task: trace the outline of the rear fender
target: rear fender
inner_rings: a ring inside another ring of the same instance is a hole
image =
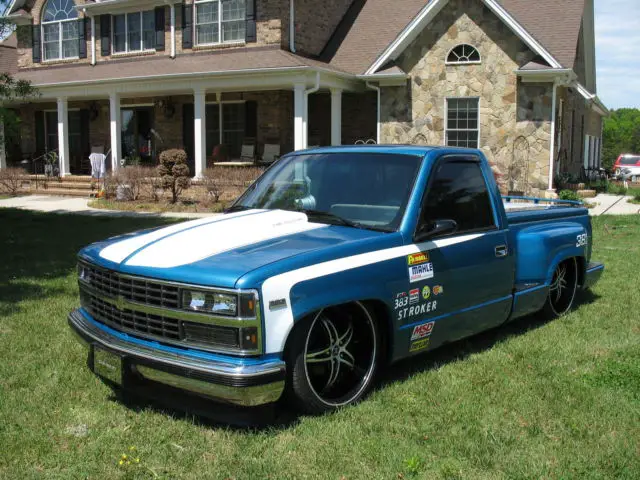
[[[516,239],[517,251],[516,284],[550,284],[555,270],[560,263],[568,258],[577,257],[587,258],[591,237],[587,228],[577,222],[560,222],[549,225],[543,225],[526,228],[519,232]]]

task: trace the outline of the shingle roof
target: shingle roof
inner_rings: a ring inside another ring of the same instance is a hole
[[[94,66],[87,64],[76,64],[48,67],[44,76],[42,68],[36,68],[21,70],[16,77],[31,81],[35,86],[71,82],[93,82],[114,79],[148,78],[158,75],[167,76],[189,74],[224,72],[238,72],[259,69],[292,68],[299,67],[319,67],[332,69],[327,64],[290,53],[275,46],[273,47],[257,47],[230,49],[218,51],[179,55],[175,59],[165,56],[138,57],[101,62]]]
[[[352,6],[320,57],[332,65],[356,74],[364,73],[401,32],[431,0],[354,0]],[[535,6],[531,0],[498,0],[501,5],[546,49],[566,68],[573,68],[575,59],[584,8],[584,0],[536,0]]]

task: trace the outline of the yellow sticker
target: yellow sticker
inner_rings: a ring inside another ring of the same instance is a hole
[[[429,345],[430,338],[426,338],[422,339],[412,342],[410,346],[410,352],[417,352],[426,349]]]
[[[416,254],[412,254],[407,257],[408,265],[410,266],[417,265],[428,262],[429,260],[429,256],[428,252],[421,252]]]

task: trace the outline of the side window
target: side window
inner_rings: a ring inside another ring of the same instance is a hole
[[[455,160],[446,160],[438,163],[433,174],[433,179],[422,208],[420,224],[429,224],[438,220],[450,219],[455,221],[458,226],[457,234],[473,231],[495,229],[496,227],[488,189],[479,163],[473,161]]]

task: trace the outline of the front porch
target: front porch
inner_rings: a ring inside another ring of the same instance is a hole
[[[35,102],[17,107],[21,120],[19,151],[9,155],[8,165],[28,167],[29,173],[42,173],[48,152],[55,152],[60,176],[91,174],[89,157],[92,152],[107,154],[107,171],[115,171],[123,165],[157,165],[159,152],[171,148],[182,148],[187,152],[190,170],[194,177],[201,177],[205,169],[217,162],[255,163],[262,160],[271,161],[277,156],[312,146],[338,145],[376,138],[376,97],[373,91],[363,91],[362,86],[317,72],[316,75],[288,75],[270,79],[266,76],[250,79],[235,77],[178,85],[173,81],[145,82],[139,81],[107,87],[103,86],[41,87],[42,96]]]

